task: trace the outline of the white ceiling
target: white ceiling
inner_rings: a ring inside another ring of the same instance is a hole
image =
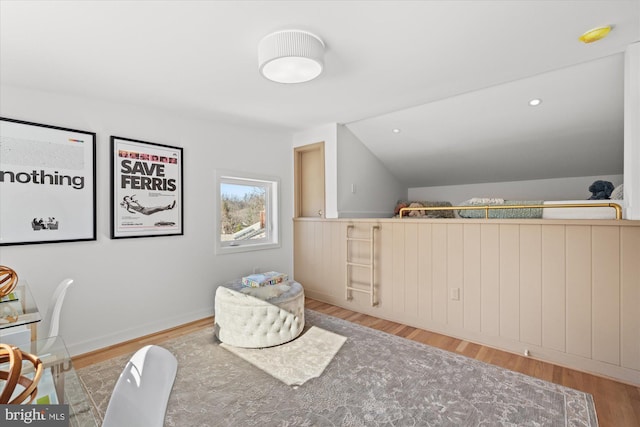
[[[344,123],[408,186],[419,186],[622,173],[622,142],[623,50],[640,39],[640,3],[636,0],[614,1],[517,1],[126,1],[1,1],[0,6],[0,84],[91,97],[169,110],[184,116],[295,131],[333,122]],[[307,84],[281,85],[262,78],[257,72],[257,44],[265,34],[284,28],[300,28],[317,34],[326,42],[325,71],[319,78]],[[576,40],[587,29],[607,24],[615,25],[609,37],[589,46]],[[525,104],[532,97],[542,97],[544,104],[534,109]],[[389,131],[395,127],[403,129],[397,136]]]

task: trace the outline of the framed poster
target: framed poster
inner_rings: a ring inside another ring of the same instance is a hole
[[[95,147],[96,133],[28,122],[0,117],[0,246],[96,240],[96,181],[95,166],[96,160]]]
[[[111,239],[179,235],[183,235],[183,183],[182,148],[118,137],[111,136]]]

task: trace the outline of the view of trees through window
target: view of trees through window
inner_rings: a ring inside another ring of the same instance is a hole
[[[221,190],[221,240],[226,241],[232,241],[252,239],[261,239],[265,237],[265,222],[266,188],[258,186],[226,183],[222,183],[220,188]]]

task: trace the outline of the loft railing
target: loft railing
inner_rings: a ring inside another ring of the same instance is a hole
[[[620,205],[616,203],[595,203],[591,204],[581,203],[568,203],[566,204],[532,205],[492,205],[462,206],[416,207],[413,208],[409,207],[401,208],[399,212],[400,219],[403,217],[405,212],[414,211],[423,211],[466,210],[485,210],[485,219],[489,219],[489,209],[531,209],[564,208],[584,208],[607,207],[614,209],[616,213],[616,220],[622,220],[622,209]]]

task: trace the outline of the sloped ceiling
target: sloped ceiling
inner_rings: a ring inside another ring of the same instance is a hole
[[[622,51],[640,38],[639,1],[454,1],[447,1],[65,1],[0,1],[0,84],[166,109],[179,115],[294,132],[333,122],[346,124],[395,175],[409,186],[415,186],[622,173]],[[300,28],[318,34],[326,43],[325,73],[311,83],[282,86],[262,78],[257,71],[257,44],[266,33],[285,28]],[[580,44],[576,38],[587,29],[606,24],[615,25],[609,37],[591,45]],[[525,104],[533,96],[544,100],[535,110]],[[401,128],[400,134],[390,134],[390,128]]]
[[[400,179],[411,187],[511,181],[549,178],[621,174],[623,165],[623,54],[618,54],[571,67],[460,95],[352,123],[348,126],[386,165]],[[529,106],[530,99],[541,99],[542,103],[535,107]]]

